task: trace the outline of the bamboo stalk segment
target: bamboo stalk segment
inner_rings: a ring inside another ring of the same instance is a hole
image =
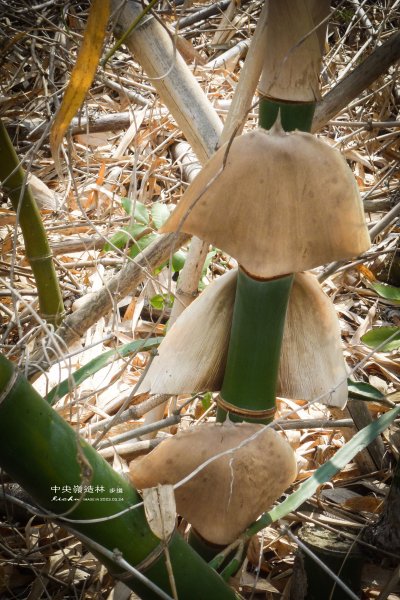
[[[257,280],[247,275],[243,270],[239,269],[226,366],[218,404],[217,421],[224,421],[228,413],[231,420],[267,423],[272,420],[276,409],[276,391],[281,349],[286,315],[293,279],[292,275],[266,280]]]
[[[40,314],[49,324],[58,325],[62,322],[64,315],[63,299],[56,272],[51,251],[39,210],[31,189],[27,182],[18,157],[3,122],[0,119],[0,181],[3,189],[9,196],[24,238],[25,252],[33,273],[38,291]]]
[[[287,441],[272,429],[249,423],[233,424],[228,420],[223,424],[206,424],[179,433],[163,442],[148,455],[130,463],[130,476],[135,486],[141,489],[154,487],[158,484],[175,484],[190,474],[206,461],[229,449],[233,451],[210,462],[188,481],[175,489],[177,510],[196,530],[203,538],[212,543],[224,545],[232,542],[263,512],[269,507],[295,479],[297,468],[293,450]]]
[[[24,378],[16,373],[14,365],[0,354],[0,467],[27,491],[42,509],[47,509],[78,536],[82,535],[94,542],[94,547],[85,539],[87,546],[107,567],[115,577],[122,577],[127,586],[145,600],[157,600],[160,596],[133,575],[127,576],[127,570],[109,556],[119,556],[167,593],[171,595],[171,585],[165,558],[165,549],[167,544],[178,597],[199,600],[214,597],[223,600],[239,600],[240,596],[186,544],[181,535],[175,531],[167,543],[161,542],[149,529],[139,495],[126,479],[112,469],[110,465],[69,426],[30,385]],[[95,544],[103,546],[107,554],[98,549]]]
[[[202,161],[206,160],[217,145],[222,128],[222,123],[215,110],[203,92],[198,82],[183,59],[176,47],[173,37],[166,30],[154,17],[146,15],[126,40],[126,44],[138,60],[186,137],[198,157]],[[116,36],[124,32],[141,13],[143,8],[139,1],[131,1],[121,4],[120,0],[112,0],[112,10],[117,11],[116,22]]]

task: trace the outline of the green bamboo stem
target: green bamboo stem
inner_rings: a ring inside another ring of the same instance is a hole
[[[292,131],[296,129],[308,132],[310,131],[315,110],[315,103],[292,103],[269,98],[265,97],[261,97],[259,103],[259,126],[266,129],[270,129],[275,122],[279,112],[282,126],[285,131]]]
[[[238,408],[242,415],[230,412],[231,420],[242,420],[265,423],[269,422],[274,415],[278,369],[287,306],[293,279],[291,275],[282,278],[262,281],[254,279],[243,271],[239,270],[228,355],[221,395],[222,400]],[[222,422],[225,418],[227,413],[219,407],[217,419]],[[263,411],[271,411],[271,416],[262,416]]]
[[[269,280],[256,279],[239,268],[238,279],[227,360],[217,413],[217,421],[223,422],[229,413],[230,420],[268,423],[273,419],[276,403],[276,391],[283,334],[287,308],[294,274],[284,272],[281,277]],[[293,95],[290,90],[287,99],[267,97],[261,93],[259,108],[259,127],[270,129],[278,117],[284,130],[289,131],[295,130],[310,131],[316,102],[298,101],[298,90],[294,84]],[[224,578],[234,574],[240,565],[241,552],[231,561],[221,574]],[[212,554],[213,548],[198,548],[203,556]],[[274,0],[274,7],[278,8],[278,1]],[[274,80],[274,73],[270,73],[270,80]],[[278,10],[274,15],[281,17]],[[253,252],[257,252],[256,243]],[[268,23],[272,28],[275,23]],[[274,260],[273,256],[267,258]]]
[[[142,505],[114,518],[114,515],[141,502],[141,498],[129,482],[114,471],[103,458],[66,423],[14,368],[13,364],[0,355],[0,466],[31,495],[41,508],[51,512],[59,522],[99,544],[112,552],[117,549],[120,555],[131,565],[136,566],[156,553],[154,560],[149,560],[150,566],[144,570],[145,576],[167,593],[172,595],[163,547],[149,529]],[[232,600],[240,598],[186,543],[178,533],[174,533],[168,544],[168,548],[179,599],[213,599]],[[155,600],[159,596],[134,577],[124,578],[124,582],[143,599]],[[122,574],[121,567],[94,548],[95,555],[117,576]],[[74,486],[92,486],[82,499],[80,491],[74,491]],[[92,519],[105,519],[93,524]],[[118,499],[106,501],[110,497]]]
[[[275,394],[278,376],[280,354],[284,325],[293,276],[289,275],[268,281],[255,279],[240,270],[239,272],[227,362],[221,393],[222,407],[227,402],[239,409],[229,413],[230,419],[266,423],[272,419],[276,400]],[[316,103],[285,102],[270,98],[262,97],[260,101],[259,126],[268,129],[274,124],[279,112],[283,128],[287,131],[298,129],[304,131],[310,130]],[[219,406],[217,413],[217,421],[224,421],[228,412]],[[261,411],[270,411],[271,417],[260,417]]]
[[[18,224],[20,225],[24,240],[26,256],[31,267],[37,286],[40,314],[48,323],[58,326],[62,320],[64,312],[62,297],[50,249],[39,211],[31,191],[26,182],[25,175],[17,155],[3,123],[0,118],[0,179],[3,189],[9,197],[17,216]]]

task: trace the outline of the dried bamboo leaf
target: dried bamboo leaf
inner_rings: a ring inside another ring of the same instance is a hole
[[[63,137],[73,117],[81,105],[93,80],[101,54],[110,11],[110,5],[109,0],[93,0],[90,9],[86,29],[80,50],[61,104],[57,112],[50,134],[50,147],[55,164],[59,167],[58,151]]]
[[[333,304],[323,291],[315,277],[309,273],[298,273],[295,278],[288,308],[287,320],[283,339],[279,375],[279,394],[291,398],[300,398],[308,400],[319,398],[321,403],[342,408],[346,405],[348,395],[347,390],[347,373],[341,345],[341,336],[338,318]]]
[[[287,133],[275,125],[270,131],[259,129],[235,138],[231,145],[223,145],[208,162],[187,190],[178,206],[161,230],[165,232],[179,230],[194,234],[233,255],[247,272],[257,277],[267,278],[303,271],[336,260],[353,257],[369,247],[370,241],[358,189],[351,171],[340,153],[312,135],[299,131]]]
[[[49,188],[46,184],[33,174],[29,172],[27,182],[29,185],[39,210],[50,210],[57,211],[61,206],[62,202],[62,198],[60,194]]]
[[[175,528],[176,520],[176,507],[173,487],[171,485],[165,486],[158,485],[154,487],[146,488],[143,493],[144,507],[147,521],[152,532],[160,539],[164,541],[168,540]]]
[[[228,346],[236,283],[236,271],[234,270],[221,277],[207,288],[178,318],[159,347],[158,354],[154,359],[137,393],[149,391],[153,394],[160,393],[174,395],[215,389],[220,387],[226,362],[226,351]]]

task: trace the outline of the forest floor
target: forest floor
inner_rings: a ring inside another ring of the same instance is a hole
[[[49,147],[49,124],[61,101],[86,26],[87,2],[44,2],[28,9],[28,2],[1,0],[0,113],[32,184],[52,250],[67,313],[76,312],[89,295],[104,287],[130,260],[159,236],[157,231],[187,187],[187,163],[196,164],[180,130],[149,80],[123,45],[97,74],[63,151],[69,165],[60,181]],[[368,224],[381,228],[363,259],[339,266],[321,285],[333,302],[339,318],[345,357],[353,381],[371,384],[377,395],[367,406],[373,420],[399,401],[400,382],[399,343],[400,263],[398,216],[384,222],[388,213],[400,205],[400,92],[397,67],[392,67],[316,133],[342,152],[352,169],[363,200]],[[293,528],[302,523],[317,523],[358,540],[364,528],[381,514],[400,446],[396,423],[384,433],[368,470],[358,461],[351,462],[303,506],[280,523],[263,530],[250,544],[244,567],[232,582],[247,597],[288,598],[297,545],[282,526]],[[81,542],[61,528],[23,513],[7,519],[2,505],[0,528],[0,598],[99,598],[119,600],[130,597],[131,592],[108,574]],[[221,7],[205,20],[195,18],[205,5],[177,6],[164,2],[157,15],[171,28],[180,20],[178,48],[222,120],[226,118],[250,40],[263,2],[252,0],[236,8],[231,26],[221,21]],[[177,280],[188,246],[175,256],[172,272],[168,267],[149,275],[69,348],[65,355],[33,383],[43,396],[81,367],[116,345],[164,335]],[[149,362],[149,352],[140,351],[128,362],[116,359],[84,380],[55,405],[56,410],[91,442],[122,405],[138,406],[137,416],[106,429],[100,451],[118,470],[125,471],[130,460],[152,444],[138,441],[135,430],[144,424],[140,406],[147,396],[130,396]],[[23,239],[6,196],[0,197],[0,351],[25,369],[43,334],[34,279],[25,255]],[[399,2],[340,2],[329,23],[321,80],[323,96],[393,34],[399,24]],[[300,471],[294,486],[305,479],[345,444],[345,431],[323,405],[279,397],[279,416],[287,416],[286,436],[296,451]],[[376,561],[367,557],[362,574],[362,599],[400,599],[399,570],[381,555]],[[215,394],[198,395],[180,411],[180,424],[162,429],[161,436],[215,417]],[[234,260],[210,246],[199,286],[200,290],[236,265]],[[245,131],[256,127],[258,110],[256,102],[246,120]],[[373,348],[384,339],[382,333],[395,334],[390,347]],[[186,400],[179,397],[166,411],[165,417]],[[238,49],[222,59],[221,55],[231,48]],[[135,202],[135,219],[128,213]]]

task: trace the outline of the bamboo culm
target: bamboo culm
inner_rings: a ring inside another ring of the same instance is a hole
[[[0,179],[3,189],[10,199],[17,216],[24,240],[26,256],[31,267],[37,287],[38,293],[40,314],[48,323],[56,326],[60,325],[64,314],[63,302],[51,251],[44,228],[41,216],[29,186],[26,181],[24,172],[9,136],[3,123],[0,118]]]
[[[118,550],[118,554],[134,567],[147,562],[147,568],[143,570],[146,577],[170,595],[171,587],[165,557],[165,545],[149,529],[139,495],[127,480],[113,470],[103,458],[66,423],[15,369],[14,365],[0,354],[0,466],[31,495],[33,500],[60,522],[111,551]],[[240,598],[186,543],[176,531],[167,543],[178,595],[181,600],[190,599],[232,600]],[[158,598],[157,594],[133,576],[128,578],[123,581],[144,600]],[[116,577],[123,575],[121,567],[94,549],[95,554]]]

